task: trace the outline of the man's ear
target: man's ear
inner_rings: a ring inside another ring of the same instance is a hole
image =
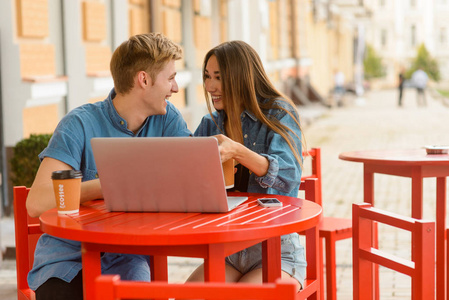
[[[137,80],[140,86],[142,87],[146,87],[146,86],[151,84],[151,79],[149,75],[149,74],[144,71],[140,71],[137,76]]]

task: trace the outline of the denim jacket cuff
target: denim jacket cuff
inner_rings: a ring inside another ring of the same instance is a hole
[[[272,187],[275,182],[275,180],[278,175],[279,169],[279,165],[278,160],[266,154],[259,154],[267,158],[269,162],[269,167],[266,175],[259,177],[260,176],[255,176],[256,181],[260,184],[261,187],[266,188]]]

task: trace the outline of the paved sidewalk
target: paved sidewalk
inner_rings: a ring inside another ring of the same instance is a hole
[[[449,145],[449,136],[447,129],[449,114],[449,107],[443,106],[441,100],[433,100],[428,93],[428,107],[417,107],[415,94],[415,90],[407,89],[404,96],[404,108],[397,107],[397,90],[370,91],[364,96],[364,100],[354,100],[348,106],[328,110],[318,118],[314,115],[314,120],[306,125],[304,129],[308,147],[322,147],[323,193],[324,215],[351,218],[351,204],[363,202],[362,164],[338,160],[338,154],[346,151],[376,149],[417,148],[425,145],[440,144]],[[400,214],[410,215],[410,179],[376,174],[375,182],[376,188],[376,206]],[[337,241],[337,268],[338,300],[352,299],[352,257],[351,240]],[[408,277],[380,268],[381,299],[410,299],[410,281]],[[382,238],[380,247],[404,258],[409,258],[409,234],[380,227]],[[5,260],[0,268],[0,299],[7,300],[16,299],[15,282],[15,260]],[[202,260],[197,259],[181,258],[170,258],[169,270],[170,282],[183,282]],[[426,179],[424,185],[424,217],[435,220],[435,179]],[[2,223],[2,246],[13,244],[12,220],[6,218]],[[309,118],[308,111],[304,110],[304,117]]]
[[[443,106],[441,100],[433,100],[427,92],[428,107],[417,107],[416,94],[415,89],[406,89],[404,97],[404,107],[397,107],[397,90],[372,91],[365,95],[365,101],[356,101],[348,107],[331,110],[304,130],[308,147],[322,147],[323,193],[323,205],[324,215],[351,218],[351,203],[359,203],[363,201],[363,164],[339,160],[337,154],[348,151],[376,149],[398,149],[419,148],[425,145],[449,145],[449,135],[447,129],[449,114],[449,107]],[[410,216],[411,208],[411,179],[377,174],[375,178],[375,186],[376,206],[392,212]],[[337,269],[338,299],[352,299],[352,248],[351,240],[337,241]],[[380,283],[381,299],[410,299],[410,277],[380,267]],[[380,248],[401,257],[410,258],[410,235],[406,232],[396,231],[391,228],[380,227]],[[424,217],[435,221],[435,178],[424,179]]]

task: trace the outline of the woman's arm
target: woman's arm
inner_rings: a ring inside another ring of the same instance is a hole
[[[64,162],[46,156],[41,163],[27,198],[26,204],[28,213],[31,217],[39,217],[43,212],[56,207],[56,205],[51,176],[53,171],[60,170],[67,170],[73,168]],[[89,200],[98,199],[103,197],[99,180],[86,181],[81,184],[81,203]]]
[[[260,177],[266,175],[269,167],[269,162],[267,158],[249,149],[243,145],[239,143],[232,140],[224,135],[220,134],[215,136],[219,143],[219,147],[222,163],[232,158],[236,160],[251,171],[256,175]]]

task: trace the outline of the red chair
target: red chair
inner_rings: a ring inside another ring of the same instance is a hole
[[[336,252],[335,243],[340,240],[352,238],[352,220],[347,218],[323,217],[319,227],[319,234],[320,238],[325,240],[326,260],[326,282],[327,300],[337,300],[336,274]],[[305,158],[310,157],[312,167],[311,174],[303,176],[302,180],[309,178],[318,178],[319,191],[317,194],[315,199],[305,198],[314,201],[322,206],[322,184],[321,161],[321,148],[313,148],[307,152],[304,152],[303,155]],[[322,242],[320,242],[320,255],[323,256]],[[323,291],[321,299],[324,299],[324,293]],[[323,266],[321,266],[321,270],[323,270]]]
[[[373,272],[374,265],[380,265],[411,277],[412,299],[416,300],[421,299],[435,299],[435,222],[414,219],[387,212],[377,209],[366,203],[360,204],[353,204],[352,216],[354,232],[353,239],[353,299],[357,300],[362,299],[374,299],[379,297],[375,293],[374,279]],[[407,260],[382,251],[375,247],[372,239],[373,233],[377,232],[374,227],[375,222],[382,223],[397,228],[411,232],[412,236],[411,254],[412,260]]]
[[[201,283],[193,283],[177,284],[158,281],[150,282],[122,281],[119,275],[102,275],[97,278],[95,283],[96,299],[100,300],[135,299],[144,299],[153,298],[158,299],[162,298],[191,299],[224,299],[228,300],[237,299],[267,299],[275,300],[280,299],[287,300],[291,300],[295,299],[296,293],[296,283],[280,279],[276,283],[254,284],[230,283],[217,283],[213,282]]]
[[[19,300],[26,299],[35,299],[35,294],[29,287],[27,281],[27,276],[32,267],[34,259],[34,252],[38,238],[41,236],[42,232],[40,229],[39,220],[38,218],[32,218],[27,214],[26,205],[26,201],[29,189],[23,186],[14,187],[14,211],[15,233],[16,260],[17,280],[17,291]]]
[[[446,252],[447,250],[446,257],[446,288],[448,288],[449,286],[449,246],[446,245]],[[446,236],[449,237],[449,228],[447,229],[446,230]],[[446,291],[447,300],[449,300],[449,291]]]
[[[306,253],[307,269],[305,281],[302,290],[297,294],[297,299],[322,299],[323,295],[322,261],[322,253],[316,250],[322,248],[322,243],[320,243],[319,232],[318,226],[315,227],[304,232],[299,232],[299,234],[305,234],[306,240],[305,247],[306,245]],[[299,190],[305,190],[305,199],[316,202],[315,200],[320,192],[319,180],[316,178],[308,178],[301,181]]]

